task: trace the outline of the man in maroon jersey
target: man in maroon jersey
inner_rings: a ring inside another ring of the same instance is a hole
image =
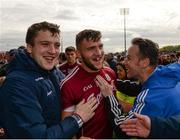
[[[65,49],[65,54],[67,61],[63,63],[59,66],[59,68],[64,74],[66,76],[70,73],[71,73],[74,68],[78,65],[77,60],[76,49],[72,46],[70,46]]]
[[[108,116],[106,110],[105,101],[100,91],[99,87],[96,86],[95,79],[97,75],[100,75],[104,77],[110,84],[116,78],[115,74],[113,70],[107,67],[103,67],[104,55],[103,44],[101,41],[101,34],[99,31],[93,30],[84,30],[82,31],[76,35],[76,40],[77,54],[79,58],[81,61],[81,65],[78,65],[61,83],[61,91],[63,107],[62,118],[64,118],[72,114],[74,110],[76,105],[83,99],[88,100],[93,97],[97,97],[96,98],[98,102],[98,106],[95,112],[95,114],[93,118],[83,125],[82,130],[77,134],[77,138],[82,137],[80,136],[88,137],[96,139],[99,139],[112,138],[112,130],[109,123],[108,118]]]

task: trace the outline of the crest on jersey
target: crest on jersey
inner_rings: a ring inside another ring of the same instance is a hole
[[[111,78],[110,77],[106,72],[105,77],[107,81],[111,81]]]

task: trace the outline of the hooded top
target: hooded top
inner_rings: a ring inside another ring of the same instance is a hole
[[[142,87],[142,91],[138,97],[135,106],[138,107],[138,111],[139,113],[151,116],[159,116],[167,118],[167,117],[175,115],[180,115],[180,101],[179,103],[180,97],[180,63],[176,63],[170,64],[166,66],[158,66],[155,70],[145,82]],[[142,105],[138,106],[137,103]]]
[[[12,60],[8,66],[7,76],[5,81],[0,88],[0,119],[3,127],[4,127],[9,138],[69,138],[73,136],[77,132],[79,128],[78,124],[75,119],[71,117],[67,117],[64,121],[60,122],[60,114],[61,110],[59,101],[60,89],[59,85],[61,80],[65,77],[63,75],[58,69],[54,68],[49,71],[42,69],[29,55],[24,49],[20,49],[13,60]]]
[[[147,89],[147,88],[150,89],[161,89],[161,88],[165,89],[174,88],[178,83],[179,81],[180,83],[180,63],[177,62],[177,63],[170,64],[166,66],[161,65],[160,64],[145,82],[144,82],[142,90]]]
[[[176,63],[170,64],[166,66],[158,66],[145,82],[143,84],[141,93],[138,95],[133,108],[131,112],[138,112],[138,113],[147,115],[152,117],[157,116],[166,118],[175,115],[180,115],[180,67],[180,63]]]

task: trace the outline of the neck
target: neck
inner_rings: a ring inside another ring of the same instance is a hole
[[[76,63],[74,62],[68,62],[67,61],[68,65],[72,65]]]
[[[95,73],[99,71],[100,70],[93,70],[89,68],[83,63],[82,62],[81,66],[84,70],[90,73]]]
[[[155,67],[150,67],[146,68],[143,72],[142,71],[140,76],[139,79],[140,83],[143,84],[149,77],[152,73],[154,71]]]

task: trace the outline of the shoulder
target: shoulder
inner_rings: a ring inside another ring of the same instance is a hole
[[[32,79],[35,79],[35,75],[33,73],[24,71],[14,71],[12,72],[7,75],[7,79],[11,79],[15,81],[24,81],[25,83],[28,82],[35,81]]]
[[[59,69],[66,67],[67,63],[68,62],[65,62],[59,65]]]
[[[109,75],[111,78],[116,79],[116,75],[114,71],[115,70],[113,70],[109,67],[105,67],[107,66],[103,67],[102,72]]]
[[[5,84],[6,87],[13,88],[13,89],[22,90],[26,89],[28,91],[32,90],[35,91],[35,90],[40,88],[42,84],[42,81],[46,80],[40,75],[41,74],[31,72],[29,71],[14,71],[10,73],[7,76],[3,85]]]
[[[68,75],[61,81],[60,85],[60,89],[66,85],[68,85],[74,83],[74,82],[76,79],[77,77],[78,79],[78,74],[80,70],[80,67],[78,66],[77,65],[69,75]]]
[[[104,66],[103,69],[103,71],[110,73],[114,73],[113,74],[115,73],[114,70],[113,71],[110,67]]]

